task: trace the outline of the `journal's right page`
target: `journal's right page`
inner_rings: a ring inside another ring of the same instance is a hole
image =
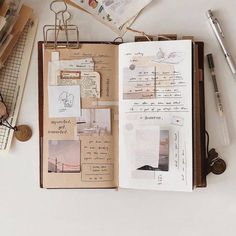
[[[162,190],[185,191],[192,191],[193,185],[193,146],[192,99],[192,42],[189,40],[181,40],[179,41],[168,41],[127,43],[119,45],[119,146],[119,187],[124,188]]]

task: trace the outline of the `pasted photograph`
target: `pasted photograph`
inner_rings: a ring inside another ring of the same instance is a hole
[[[78,136],[83,135],[110,135],[111,133],[111,109],[82,109],[82,116],[77,118],[76,125],[77,123],[77,134]]]
[[[136,170],[141,170],[158,171],[168,171],[169,169],[169,131],[167,130],[160,130],[160,135],[159,152],[159,158],[158,167],[152,165],[148,165],[148,164],[141,167]]]
[[[48,172],[51,173],[78,173],[81,171],[80,154],[80,141],[75,140],[77,141],[71,140],[73,141],[67,140],[52,140],[54,141],[49,141],[49,151],[48,168]]]

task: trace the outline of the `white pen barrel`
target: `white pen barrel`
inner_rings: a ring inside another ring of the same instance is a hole
[[[227,57],[226,58],[226,59],[230,67],[233,74],[234,75],[236,76],[236,67],[235,63],[230,55]]]
[[[233,75],[234,79],[236,79],[236,65],[226,45],[225,41],[225,37],[223,33],[220,25],[218,20],[214,16],[211,10],[208,10],[207,13],[207,17],[209,21],[215,35],[222,50],[225,56],[227,62]]]
[[[223,105],[221,100],[221,96],[219,92],[217,92],[215,93],[216,99],[216,103],[219,116],[219,120],[221,128],[222,134],[222,144],[225,146],[229,145],[230,143],[229,133],[227,124],[226,119],[224,113]]]
[[[229,145],[230,143],[229,131],[228,128],[225,116],[223,115],[224,116],[219,116],[220,121],[221,125],[222,133],[222,144],[225,146]]]

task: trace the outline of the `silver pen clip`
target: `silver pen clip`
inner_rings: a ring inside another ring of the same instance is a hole
[[[223,31],[217,18],[216,19],[215,17],[214,22],[217,26],[219,30],[219,31],[223,38],[225,38]]]

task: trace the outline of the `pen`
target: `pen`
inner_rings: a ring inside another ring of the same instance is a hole
[[[234,77],[236,80],[236,66],[234,61],[227,47],[226,46],[225,41],[225,37],[223,33],[222,29],[217,18],[215,17],[214,16],[212,11],[210,10],[207,11],[207,16],[211,26],[220,45],[225,56],[227,62]]]
[[[216,102],[219,118],[221,125],[223,136],[223,143],[225,146],[230,144],[230,141],[228,129],[225,116],[224,114],[224,110],[221,98],[221,95],[219,91],[216,78],[214,62],[212,54],[208,54],[207,57],[210,70],[214,87],[215,96]]]

